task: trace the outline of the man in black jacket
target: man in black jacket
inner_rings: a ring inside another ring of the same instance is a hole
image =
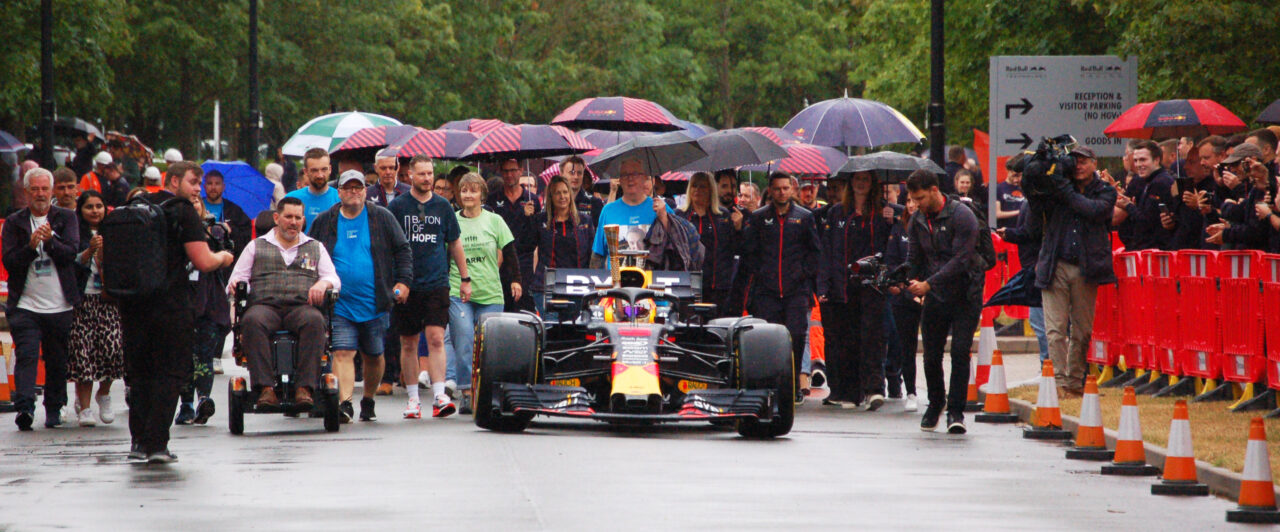
[[[35,168],[24,174],[23,183],[30,199],[29,207],[7,216],[3,228],[3,263],[9,274],[9,295],[6,311],[16,349],[15,379],[16,383],[15,405],[17,412],[15,420],[19,430],[30,431],[34,419],[36,375],[39,358],[44,357],[48,385],[44,391],[45,427],[52,428],[61,424],[61,410],[66,402],[67,337],[71,329],[72,309],[82,299],[76,281],[74,262],[79,243],[79,225],[75,212],[52,205],[53,177],[47,169]]]
[[[1171,250],[1174,245],[1174,220],[1166,216],[1162,217],[1162,213],[1171,212],[1176,206],[1172,191],[1174,182],[1166,170],[1160,166],[1163,150],[1155,143],[1147,139],[1133,143],[1131,163],[1135,175],[1128,184],[1124,193],[1117,196],[1112,223],[1118,227],[1127,251],[1138,251],[1148,249]]]
[[[921,321],[924,353],[924,367],[930,403],[922,418],[921,430],[934,431],[945,405],[947,412],[947,429],[949,433],[962,434],[966,432],[963,415],[970,369],[970,350],[980,315],[984,276],[975,251],[979,232],[988,229],[981,227],[975,214],[956,197],[943,195],[938,186],[938,177],[926,170],[918,170],[907,179],[908,195],[919,206],[908,225],[910,280],[908,291],[912,296],[924,298]],[[943,380],[942,359],[948,333],[952,338],[950,385],[949,393]]]
[[[521,276],[521,286],[533,286],[533,257],[538,241],[537,213],[541,212],[542,206],[538,196],[520,185],[522,171],[520,162],[514,159],[509,159],[502,162],[500,168],[504,187],[491,192],[485,202],[485,207],[501,216],[508,226],[515,238],[517,255],[520,262]],[[533,297],[516,299],[508,299],[507,311],[534,310]]]
[[[225,178],[218,170],[212,170],[203,177],[204,204],[206,212],[214,217],[217,222],[226,222],[231,230],[231,236],[234,246],[232,253],[237,257],[252,238],[252,222],[243,209],[230,200],[223,197],[225,190]]]
[[[1116,282],[1113,266],[1110,239],[1110,223],[1117,196],[1115,189],[1098,178],[1096,157],[1089,147],[1078,147],[1070,153],[1076,160],[1076,171],[1071,184],[1063,183],[1050,200],[1032,199],[1030,220],[1034,226],[1043,223],[1043,236],[1040,253],[1036,265],[1036,287],[1041,290],[1049,350],[1061,396],[1080,396],[1083,392],[1086,364],[1085,358],[1090,340],[1098,285]]]
[[[339,179],[340,203],[319,215],[312,223],[310,235],[322,243],[331,256],[343,287],[334,310],[333,325],[334,372],[338,376],[340,407],[345,423],[354,416],[351,400],[355,377],[354,358],[357,348],[362,352],[364,382],[360,421],[376,420],[373,395],[385,369],[384,340],[389,323],[388,314],[393,302],[402,302],[407,299],[412,278],[412,250],[401,228],[390,211],[367,200],[362,173],[349,169]]]

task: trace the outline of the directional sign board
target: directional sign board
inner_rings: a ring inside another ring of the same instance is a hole
[[[1042,138],[1070,134],[1082,145],[1091,147],[1099,157],[1122,157],[1125,139],[1112,139],[1104,136],[1103,130],[1124,111],[1136,104],[1137,61],[1135,56],[1124,60],[1114,56],[992,56],[990,60],[989,119],[992,165],[995,169],[994,158],[1015,155],[1024,149],[1033,149]]]

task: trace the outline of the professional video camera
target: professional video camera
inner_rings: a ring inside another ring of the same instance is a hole
[[[905,263],[891,268],[883,262],[882,254],[878,253],[857,260],[854,264],[849,265],[850,278],[859,282],[864,286],[868,286],[880,293],[885,293],[890,287],[908,284],[908,277],[909,266]]]
[[[1075,174],[1075,160],[1069,153],[1076,146],[1076,141],[1071,135],[1062,135],[1054,138],[1044,138],[1032,155],[1023,160],[1021,188],[1025,196],[1030,199],[1046,198],[1054,194],[1062,185],[1070,183]]]
[[[206,218],[204,221],[205,229],[208,243],[212,252],[227,251],[235,252],[235,243],[232,238],[231,231],[227,223],[223,222],[217,222],[212,218]]]

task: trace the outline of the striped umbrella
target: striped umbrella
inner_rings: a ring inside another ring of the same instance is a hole
[[[710,134],[717,132],[717,129],[706,125],[683,120],[678,120],[678,123],[686,134],[693,138],[697,139]]]
[[[386,125],[401,125],[400,121],[382,115],[358,112],[344,112],[325,115],[312,119],[299,128],[295,133],[282,147],[283,155],[301,157],[311,148],[320,148],[331,152],[350,136],[362,129]]]
[[[662,106],[647,100],[625,97],[598,97],[580,100],[561,112],[552,120],[551,124],[580,129],[588,128],[612,131],[648,131],[659,132],[680,130],[684,129],[680,120]]]
[[[690,178],[693,172],[679,171],[669,171],[660,175],[660,180],[666,181],[687,182]]]
[[[594,145],[567,128],[555,125],[520,124],[498,128],[483,136],[461,154],[461,158],[467,160],[491,160],[544,158],[562,155],[580,154],[596,149]]]
[[[800,138],[781,128],[763,127],[743,127],[734,129],[737,130],[750,131],[761,134],[768,138],[775,143],[781,145],[789,143],[803,142]]]
[[[444,159],[453,160],[460,159],[465,151],[479,140],[480,136],[467,131],[438,129],[434,130],[419,129],[415,134],[392,145],[378,155],[383,156],[393,156],[403,158],[409,158],[419,155],[425,155],[434,159]]]
[[[477,135],[482,136],[498,128],[512,125],[500,120],[494,119],[482,119],[473,118],[464,120],[448,121],[437,129],[446,130],[451,130],[466,131]]]
[[[540,179],[545,183],[549,183],[552,178],[560,174],[560,163],[558,162],[546,168],[543,172],[539,174]],[[585,171],[590,178],[589,182],[593,182],[597,179],[595,174],[588,166]]]
[[[843,148],[854,147],[874,147],[899,143],[920,143],[925,136],[902,114],[888,105],[878,101],[846,97],[823,101],[809,106],[795,115],[783,128],[808,143],[823,146]]]
[[[776,170],[799,175],[813,175],[828,176],[835,173],[847,162],[848,158],[842,151],[833,148],[802,143],[792,143],[782,147],[788,153],[788,157],[760,164],[743,166],[741,170],[767,172]]]
[[[1186,100],[1167,100],[1137,104],[1123,113],[1104,129],[1104,135],[1111,138],[1157,139],[1183,137],[1201,137],[1211,135],[1225,135],[1247,130],[1247,126],[1241,119],[1221,105],[1211,100],[1203,99]]]
[[[421,128],[409,125],[386,125],[366,128],[355,132],[330,151],[331,155],[361,158],[388,146],[400,143],[417,133]]]
[[[639,136],[652,135],[654,132],[626,131],[607,131],[591,129],[585,129],[578,132],[580,136],[598,148],[582,154],[585,161],[589,163],[603,150]]]

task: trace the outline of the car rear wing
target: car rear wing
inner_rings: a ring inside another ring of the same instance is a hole
[[[612,276],[607,269],[564,269],[546,268],[545,284],[550,297],[578,299],[601,288],[611,286]],[[702,288],[702,273],[683,271],[651,271],[652,285],[661,285],[665,291],[681,299],[695,300],[701,298]],[[658,286],[650,286],[656,290]]]

